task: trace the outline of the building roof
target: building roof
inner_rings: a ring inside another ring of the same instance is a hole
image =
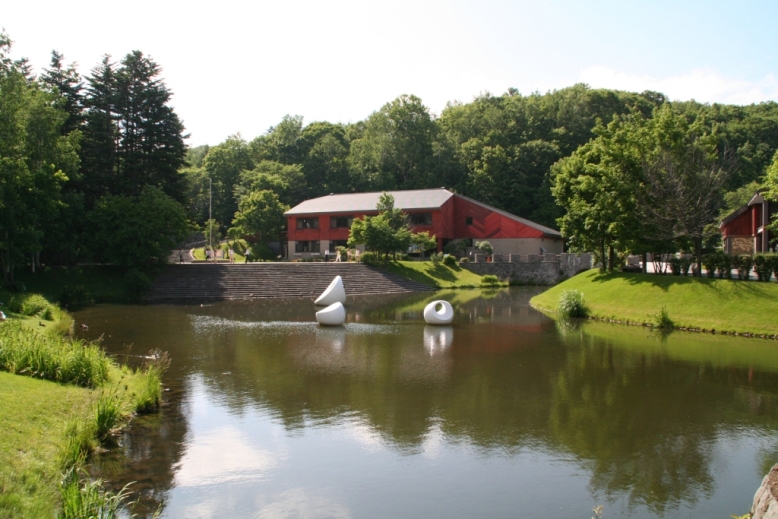
[[[756,192],[747,204],[742,206],[731,213],[722,220],[720,224],[720,229],[729,223],[748,210],[750,206],[757,204],[761,204],[765,202],[765,200],[759,192]]]
[[[440,209],[443,204],[451,198],[456,196],[525,225],[538,230],[551,237],[562,237],[560,232],[464,196],[452,192],[444,188],[432,189],[385,191],[394,197],[395,207],[407,211],[433,210]],[[304,201],[283,214],[288,216],[319,214],[366,213],[375,212],[379,199],[383,192],[334,194]]]
[[[376,211],[376,207],[383,192],[334,194],[304,201],[287,211],[284,215],[289,216],[312,214],[327,214],[357,212],[363,213]],[[385,191],[394,197],[395,206],[405,211],[428,210],[438,209],[450,198],[455,195],[446,189],[438,189],[409,190],[401,191]]]

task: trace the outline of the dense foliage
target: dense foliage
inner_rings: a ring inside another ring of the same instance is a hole
[[[92,260],[138,265],[163,258],[163,249],[185,234],[187,217],[201,229],[211,217],[217,224],[214,235],[252,234],[265,241],[276,241],[284,230],[280,212],[306,199],[336,193],[445,187],[550,227],[561,227],[573,249],[592,249],[605,267],[617,254],[693,250],[700,256],[712,224],[762,187],[777,196],[778,103],[770,102],[746,106],[673,102],[657,92],[634,93],[591,88],[582,84],[543,94],[522,95],[513,88],[501,95],[483,94],[467,103],[452,102],[436,115],[415,95],[401,95],[361,121],[344,125],[319,121],[306,124],[301,116],[286,116],[263,135],[247,141],[238,133],[215,145],[186,149],[183,125],[169,104],[171,94],[160,77],[160,66],[137,50],[115,63],[108,55],[84,78],[55,51],[50,66],[37,79],[30,74],[28,62],[9,59],[10,42],[4,34],[0,43],[0,257],[6,278],[13,276],[14,266]],[[144,239],[129,230],[138,218],[150,229],[155,219],[131,212],[148,187],[167,209],[178,203],[186,209],[160,230],[158,243],[120,244]],[[127,229],[128,235],[115,237],[115,229]],[[694,196],[705,198],[702,203],[689,203]],[[706,186],[692,194],[688,186]]]
[[[12,282],[16,266],[28,264],[34,269],[43,263],[72,263],[79,260],[109,261],[125,265],[141,265],[166,257],[170,248],[178,244],[189,228],[184,206],[186,190],[180,171],[186,154],[182,124],[169,104],[171,94],[159,76],[160,66],[137,50],[130,53],[116,66],[107,55],[85,80],[72,65],[64,66],[62,54],[53,51],[51,64],[38,79],[30,74],[26,60],[13,61],[8,57],[12,41],[3,33],[0,37],[0,213],[0,261],[6,282]]]

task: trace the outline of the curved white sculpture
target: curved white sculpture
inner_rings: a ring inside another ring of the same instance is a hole
[[[450,347],[453,342],[454,332],[453,327],[449,326],[425,326],[423,333],[424,339],[424,344],[426,349],[431,356],[444,352]]]
[[[341,325],[345,322],[346,316],[345,308],[342,303],[336,302],[317,312],[316,313],[316,318],[319,324],[329,326],[337,326]]]
[[[341,303],[346,303],[346,295],[341,276],[337,275],[327,288],[314,302],[317,305],[328,306],[338,302]]]
[[[452,322],[454,315],[453,307],[447,301],[441,300],[437,300],[428,304],[425,308],[423,314],[426,323],[437,325],[449,324]]]

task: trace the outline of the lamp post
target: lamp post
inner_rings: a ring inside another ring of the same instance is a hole
[[[209,237],[210,247],[211,253],[213,253],[212,240],[212,223],[213,225],[212,218],[212,180],[209,176]]]

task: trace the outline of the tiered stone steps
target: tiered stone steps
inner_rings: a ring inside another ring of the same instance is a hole
[[[433,290],[431,288],[407,279],[363,264],[351,263],[293,263],[268,262],[243,264],[184,264],[167,266],[155,280],[144,300],[148,302],[165,302],[211,300],[229,300],[263,298],[318,297],[326,288],[335,276],[341,276],[348,295],[393,294]]]

